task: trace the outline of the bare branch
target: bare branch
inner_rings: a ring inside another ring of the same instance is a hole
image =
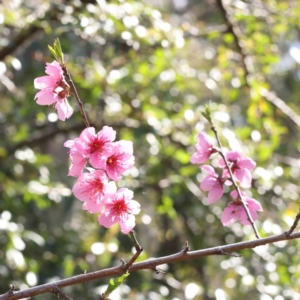
[[[157,266],[176,262],[189,260],[201,257],[221,254],[232,255],[232,253],[245,249],[251,249],[260,246],[273,243],[280,241],[291,240],[300,238],[300,232],[288,234],[284,233],[264,238],[227,245],[188,252],[184,253],[181,251],[175,254],[171,255],[135,263],[130,267],[130,272],[147,269],[151,270],[155,270]],[[79,275],[67,278],[54,283],[59,288],[69,286],[97,279],[115,276],[124,274],[124,270],[122,265],[119,266],[98,271]],[[49,283],[9,294],[7,293],[0,296],[0,300],[9,300],[22,299],[49,292],[53,289],[53,283]]]
[[[74,300],[67,295],[54,284],[52,288],[52,291],[51,292],[55,294],[57,298],[61,298],[59,297],[61,296],[67,300]]]

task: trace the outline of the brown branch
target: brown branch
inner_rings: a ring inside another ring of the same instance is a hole
[[[57,298],[60,298],[61,295],[64,299],[69,300],[74,300],[67,295],[54,284],[52,288],[52,291],[51,292],[55,294]]]
[[[298,224],[300,217],[300,206],[299,209],[298,214],[297,214],[295,219],[289,231],[286,232],[287,236],[290,236],[296,228]]]
[[[148,269],[153,270],[159,265],[194,259],[201,257],[215,255],[221,255],[228,254],[245,249],[252,249],[256,247],[281,241],[299,239],[300,237],[300,232],[296,232],[289,235],[289,236],[285,233],[255,240],[237,243],[216,247],[193,251],[189,251],[185,253],[182,251],[172,255],[152,259],[136,263],[131,266],[130,271],[131,272]],[[94,272],[78,275],[61,280],[54,283],[58,288],[69,286],[89,281],[102,278],[116,276],[124,274],[124,270],[122,265]],[[21,299],[49,292],[53,289],[53,283],[50,283],[15,292],[11,296],[6,293],[0,296],[0,300],[10,300]]]
[[[134,231],[130,231],[129,234],[129,235],[133,242],[136,250],[136,252],[129,261],[129,262],[124,264],[123,267],[125,272],[127,272],[131,269],[130,268],[132,265],[136,260],[142,252],[143,251],[143,247],[141,247],[136,238]]]
[[[83,104],[79,96],[76,88],[72,80],[70,75],[67,70],[66,66],[63,63],[61,66],[66,80],[70,87],[70,89],[76,100],[79,106],[80,112],[86,127],[90,127],[89,122],[84,109]]]
[[[254,231],[256,238],[259,239],[260,237],[258,231],[252,218],[248,208],[243,198],[243,196],[238,185],[237,184],[233,176],[233,174],[228,162],[223,152],[223,148],[217,131],[215,126],[213,122],[211,121],[212,128],[211,126],[211,128],[215,135],[216,136],[217,142],[220,148],[219,153],[221,155],[223,159],[230,176],[232,182],[234,187],[236,190],[240,199],[244,209],[247,215],[247,217]]]

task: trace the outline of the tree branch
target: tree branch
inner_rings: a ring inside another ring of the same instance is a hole
[[[70,75],[67,70],[66,66],[64,64],[62,65],[61,65],[64,75],[65,78],[70,87],[70,89],[76,100],[78,104],[80,111],[82,117],[86,127],[90,127],[88,119],[84,110],[83,104],[79,96],[76,88],[72,80]]]
[[[167,264],[176,262],[189,260],[201,257],[213,255],[230,255],[234,252],[246,249],[252,249],[256,247],[281,241],[299,239],[300,237],[300,232],[293,233],[288,236],[285,232],[281,234],[259,239],[227,245],[193,251],[181,251],[175,254],[171,255],[135,263],[130,268],[130,272],[148,269],[152,270],[162,264]],[[26,298],[52,291],[54,283],[59,289],[60,288],[86,282],[89,281],[102,278],[116,276],[124,274],[123,264],[115,267],[71,277],[52,283],[45,284],[20,291],[14,292],[11,294],[8,292],[0,296],[0,300],[13,300]]]

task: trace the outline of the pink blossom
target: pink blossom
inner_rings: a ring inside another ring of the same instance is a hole
[[[209,205],[214,203],[220,199],[222,197],[223,193],[223,186],[224,182],[228,179],[225,179],[221,177],[215,172],[214,168],[208,165],[205,165],[200,167],[203,171],[204,170],[209,174],[203,180],[200,185],[200,188],[205,191],[208,191],[208,203]]]
[[[95,132],[95,128],[91,127],[87,128],[81,133],[79,138],[84,145],[84,155],[89,158],[90,164],[95,168],[100,168],[105,169],[106,163],[107,158],[113,153],[113,142],[116,136],[116,132],[112,128],[108,126],[104,126],[101,131],[96,134]]]
[[[140,211],[140,205],[136,200],[131,200],[133,197],[133,192],[127,188],[123,188],[118,190],[116,194],[106,199],[105,203],[104,210],[98,218],[99,224],[105,226],[103,227],[109,228],[115,223],[120,223],[121,231],[125,234],[129,233],[135,225],[135,218],[134,214],[138,214]]]
[[[208,160],[211,154],[216,153],[217,151],[213,146],[211,142],[210,141],[209,137],[206,133],[202,132],[201,131],[198,135],[198,142],[196,145],[196,151],[192,156],[190,160],[191,163],[196,164],[201,164]]]
[[[109,179],[104,171],[100,170],[93,170],[89,173],[82,173],[78,179],[72,190],[75,196],[80,200],[85,202],[83,208],[93,213],[99,212],[101,210],[104,200],[116,192],[116,187],[115,182],[111,181],[109,183]]]
[[[221,219],[223,226],[227,226],[239,219],[243,225],[251,225],[251,224],[248,219],[246,212],[242,204],[241,200],[238,196],[237,192],[235,190],[230,193],[230,194],[234,200],[228,204],[228,205],[224,210]],[[244,203],[247,205],[248,209],[253,221],[256,221],[257,217],[257,211],[263,211],[263,210],[260,203],[254,199],[247,197],[245,193],[241,192],[242,194]]]
[[[107,159],[104,168],[105,168],[107,173],[110,178],[117,181],[121,179],[122,175],[122,173],[131,168],[134,164],[135,159],[133,155],[133,149],[132,142],[130,141],[120,140],[122,141],[117,142],[113,144],[113,150],[111,154]]]
[[[235,180],[239,182],[240,182],[242,188],[247,188],[251,187],[251,185],[252,177],[250,172],[255,168],[256,164],[252,159],[248,157],[244,157],[240,152],[236,151],[230,151],[225,154],[225,156],[229,164]],[[221,157],[219,161],[219,166],[223,168],[224,168],[223,176],[229,176],[229,173],[227,169],[224,161]]]
[[[72,140],[70,140],[64,143],[64,146],[70,148],[70,152],[69,150],[71,163],[69,170],[68,176],[72,176],[76,177],[80,176],[84,167],[86,163],[86,158],[83,153],[84,153],[84,146],[81,141],[81,140],[77,138],[78,139]]]
[[[69,86],[64,79],[63,75],[63,71],[60,65],[56,60],[51,63],[46,63],[46,73],[49,76],[43,76],[35,79],[34,84],[35,88],[41,90],[35,95],[35,99],[39,105],[48,105],[55,104],[55,108],[57,109],[59,119],[63,121],[71,116],[73,112],[72,108],[69,104],[66,98],[70,95]]]

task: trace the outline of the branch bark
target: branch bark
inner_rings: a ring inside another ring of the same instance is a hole
[[[231,253],[245,249],[252,249],[256,247],[281,241],[300,239],[300,232],[289,234],[287,231],[281,234],[259,239],[227,245],[199,250],[186,252],[181,250],[180,252],[167,256],[151,259],[133,264],[130,268],[129,272],[134,272],[140,270],[154,270],[159,265],[172,263],[194,259],[205,256],[218,255],[233,255]],[[53,283],[44,284],[21,291],[6,293],[0,296],[0,300],[12,300],[21,299],[53,291],[53,287],[54,283],[58,288],[60,288],[90,281],[97,279],[125,274],[123,265],[118,266],[93,272],[70,277]]]

